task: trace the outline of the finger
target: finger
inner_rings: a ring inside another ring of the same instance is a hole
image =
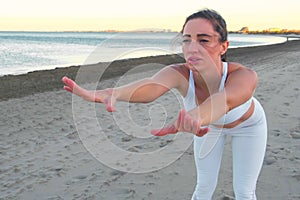
[[[164,136],[168,134],[174,134],[178,132],[175,126],[176,125],[170,125],[165,127],[164,127],[161,129],[155,129],[151,130],[151,134],[157,136]]]
[[[106,106],[106,110],[109,112],[115,112],[116,111],[114,105],[116,101],[113,97],[109,97],[111,98],[107,98],[105,101]]]
[[[69,77],[64,76],[62,79],[62,82],[67,86],[72,89],[73,89],[76,84],[73,80],[68,78]]]
[[[184,122],[184,119],[186,115],[186,111],[183,109],[181,110],[180,110],[177,121],[176,126],[177,129],[179,130],[183,130],[182,124],[183,126]]]
[[[183,126],[185,131],[190,132],[192,132],[193,126],[193,121],[190,115],[186,114],[183,121],[184,121],[184,122]]]
[[[88,101],[95,101],[95,94],[91,95],[91,93],[81,87],[76,84],[76,82],[66,76],[62,78],[63,83],[65,84],[64,88],[65,90],[81,97]]]
[[[77,85],[76,82],[69,78],[65,76],[65,77],[62,78],[62,82],[65,84],[64,88],[65,90],[76,94],[82,96],[83,91],[82,88]]]
[[[72,93],[73,91],[70,87],[66,86],[64,86],[63,89],[67,91]]]
[[[193,120],[192,127],[192,133],[197,134],[198,132],[201,128],[201,126],[198,120]]]
[[[197,131],[196,136],[201,137],[208,133],[210,129],[208,128],[210,127],[206,127],[202,128],[199,128],[201,129]]]
[[[116,110],[114,106],[110,105],[107,104],[106,106],[106,110],[109,112],[115,112]]]

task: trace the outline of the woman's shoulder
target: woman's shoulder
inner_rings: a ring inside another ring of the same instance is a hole
[[[188,80],[189,78],[189,72],[190,74],[189,70],[185,65],[185,63],[176,63],[178,64],[173,64],[168,66],[170,69],[174,70],[184,77]]]
[[[228,64],[228,74],[229,74],[238,70],[253,71],[253,70],[247,67],[242,64],[235,62],[227,62]]]
[[[189,74],[190,74],[189,70],[185,65],[184,63],[179,63],[177,64],[173,64],[166,67],[165,68],[167,71],[166,75],[171,79],[176,81],[178,91],[182,94],[181,95],[185,96],[188,88],[189,82]]]
[[[246,83],[249,85],[253,85],[253,87],[255,87],[257,83],[257,79],[258,79],[257,75],[255,71],[239,63],[231,62],[229,62],[228,65],[228,75],[226,80],[226,84],[227,86],[229,82],[233,82],[235,86],[236,84],[238,85],[242,83]],[[243,81],[246,80],[247,80],[247,82]]]

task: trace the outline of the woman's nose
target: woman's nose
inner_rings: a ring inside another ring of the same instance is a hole
[[[187,50],[190,52],[198,52],[199,50],[199,46],[200,46],[198,42],[194,40],[192,40],[188,46]]]

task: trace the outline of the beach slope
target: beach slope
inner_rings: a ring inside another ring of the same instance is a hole
[[[25,75],[0,77],[0,106],[1,110],[0,121],[0,153],[1,157],[0,166],[0,199],[84,199],[117,200],[124,199],[141,200],[160,199],[185,200],[191,198],[196,182],[196,174],[193,157],[193,150],[191,145],[177,160],[162,168],[148,173],[131,173],[119,171],[106,165],[95,158],[85,145],[84,141],[85,137],[84,130],[94,130],[93,124],[89,123],[88,111],[94,111],[102,130],[110,141],[120,148],[136,153],[152,152],[159,148],[169,145],[173,142],[169,137],[156,139],[146,131],[141,134],[142,139],[125,133],[136,131],[132,127],[125,124],[121,129],[113,115],[106,113],[102,105],[79,101],[69,93],[62,90],[63,85],[60,80],[65,74],[75,79],[80,66],[45,71],[33,72]],[[255,96],[261,103],[265,109],[269,128],[267,150],[262,170],[257,185],[257,198],[264,200],[300,199],[300,94],[300,41],[290,41],[285,43],[267,46],[230,49],[228,55],[228,60],[241,63],[257,72],[259,81]],[[98,87],[110,87],[119,83],[149,76],[165,65],[177,62],[182,62],[182,58],[175,56],[161,56],[147,58],[119,61],[115,63],[115,67],[110,66]],[[157,113],[148,110],[152,105],[155,112],[165,109],[174,114],[169,116],[168,120],[174,119],[180,106],[172,93],[147,106],[135,105],[125,105],[130,111],[130,120],[135,122],[138,127],[149,128],[150,116],[159,117]],[[230,137],[225,147],[219,180],[214,199],[233,199]],[[88,88],[94,86],[87,80],[93,80],[93,73],[89,73],[83,86]],[[86,118],[77,120],[73,110],[81,111]],[[91,66],[95,72],[105,64],[100,64]],[[161,156],[156,162],[163,161],[168,157]],[[105,147],[99,146],[101,153],[105,154]],[[120,161],[117,167],[124,167],[124,163]],[[144,63],[154,63],[152,68]]]

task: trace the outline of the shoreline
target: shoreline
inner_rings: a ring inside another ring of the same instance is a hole
[[[63,68],[75,66],[94,65],[101,63],[113,62],[111,61],[100,61],[96,63],[83,64],[79,63],[77,63],[61,64],[49,66],[47,65],[40,66],[39,65],[40,69],[33,69],[29,70],[29,69],[25,71],[5,74],[1,74],[0,77],[6,76],[10,76],[10,75],[14,76],[19,75],[23,75],[34,72],[41,71],[45,71],[54,70],[58,68]],[[266,42],[261,44],[261,43],[256,44],[240,45],[235,46],[229,45],[229,49],[246,48],[250,47],[263,46],[279,44],[284,43],[288,41],[290,36],[288,35],[282,35],[262,34],[246,34],[249,35],[258,35],[263,36],[268,35],[266,36],[271,36],[279,38],[286,38],[286,40],[279,41],[275,42],[269,42],[271,43]],[[154,55],[150,56],[146,55],[147,56],[136,57],[128,58],[125,60],[132,59],[138,59],[156,56],[168,56],[173,54],[157,54],[159,55]],[[291,36],[291,38],[298,39],[300,39],[300,35],[299,37]],[[233,33],[231,34],[242,35],[239,33]],[[121,61],[119,60],[113,60],[116,61]],[[126,59],[122,59],[120,60],[124,60]],[[143,33],[145,32],[140,32]]]
[[[53,70],[58,68],[62,68],[74,66],[93,65],[95,65],[100,63],[113,62],[111,61],[100,61],[96,63],[82,64],[80,63],[76,63],[60,64],[55,65],[47,66],[49,65],[38,66],[41,68],[37,69],[33,69],[20,72],[14,72],[6,74],[0,74],[0,77],[11,75],[15,76],[18,75],[23,75],[34,72],[38,71],[42,71]],[[269,34],[271,35],[265,34],[252,34],[253,35],[258,35],[263,36],[268,35],[266,36],[271,36],[279,38],[285,38],[285,40],[274,42],[269,42],[255,44],[241,45],[232,46],[232,43],[231,46],[230,44],[228,49],[245,48],[251,47],[262,46],[272,45],[284,43],[288,41],[290,39],[288,38],[296,39],[300,39],[300,35],[299,37],[295,36],[283,35],[275,35]],[[126,58],[127,59],[126,60],[131,59],[137,59],[151,57],[150,55],[145,55],[145,56]],[[173,54],[158,54],[156,55],[151,55],[154,56],[168,56]],[[242,34],[234,33],[232,34],[240,35]],[[113,60],[116,61],[121,61],[119,60]],[[125,60],[124,58],[120,60]],[[247,34],[247,35],[251,35],[251,34]]]
[[[62,88],[61,78],[64,76],[68,76],[73,79],[75,79],[77,73],[80,68],[89,68],[89,76],[93,77],[86,79],[88,80],[98,80],[93,76],[98,75],[97,71],[102,68],[107,68],[100,80],[104,80],[120,76],[139,65],[150,63],[161,65],[160,67],[175,63],[180,63],[185,61],[180,55],[173,54],[175,55],[164,55],[135,58],[113,61],[112,63],[104,62],[88,65],[79,65],[75,66],[61,67],[49,70],[43,70],[30,72],[25,74],[15,75],[5,75],[0,77],[0,101],[6,100],[12,98],[17,98],[37,93],[49,91],[57,90]],[[300,47],[300,40],[293,40],[282,43],[260,46],[240,47],[228,49],[227,54],[227,60],[231,62],[239,62],[251,68],[251,62],[249,63],[246,55],[252,56],[259,56],[259,51],[276,51],[277,48],[284,48],[289,47],[291,48]],[[89,83],[87,81],[81,83]]]

